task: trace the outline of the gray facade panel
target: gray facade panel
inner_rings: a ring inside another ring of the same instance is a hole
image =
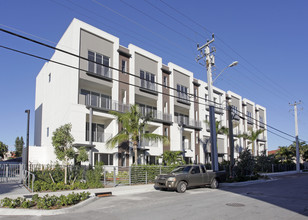
[[[136,94],[147,97],[151,99],[153,99],[157,100],[158,98],[158,96],[142,91],[140,91],[139,87],[141,86],[141,82],[139,76],[140,76],[140,70],[142,70],[146,72],[148,72],[155,75],[155,81],[157,84],[158,77],[157,69],[158,71],[158,63],[155,61],[140,54],[136,53],[135,54],[135,73],[137,77],[135,77],[135,85],[136,83],[137,87],[135,87],[135,94]],[[158,87],[156,84],[156,92],[158,88]]]

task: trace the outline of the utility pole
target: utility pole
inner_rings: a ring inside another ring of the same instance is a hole
[[[298,127],[297,110],[297,105],[301,104],[301,101],[297,102],[295,100],[294,104],[291,104],[289,103],[290,106],[294,106],[294,110],[295,122],[295,130],[296,146],[296,170],[299,174],[300,170],[299,151],[299,144],[298,131]]]
[[[210,127],[211,145],[211,155],[212,167],[213,171],[218,171],[218,156],[217,152],[216,133],[215,116],[215,112],[213,98],[212,76],[211,67],[215,65],[214,55],[210,53],[215,52],[215,48],[210,49],[210,44],[214,42],[214,33],[212,36],[212,40],[208,40],[206,44],[205,44],[200,47],[197,44],[197,49],[200,53],[201,56],[198,55],[196,59],[197,62],[205,57],[206,58],[207,78],[208,90],[209,112]]]
[[[234,145],[233,128],[233,124],[232,119],[233,121],[232,111],[232,107],[229,102],[228,105],[228,117],[229,133],[229,137],[230,153],[230,177],[234,178],[233,177],[233,173],[234,157]]]

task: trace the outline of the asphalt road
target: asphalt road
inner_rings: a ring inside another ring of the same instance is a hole
[[[64,219],[81,219],[85,220],[96,219],[104,219],[108,220],[119,219],[132,219],[136,220],[141,219],[151,220],[178,219],[268,219],[308,219],[308,174],[298,174],[287,176],[279,177],[274,181],[244,186],[232,187],[224,187],[215,190],[208,188],[202,188],[190,189],[183,194],[167,191],[155,191],[131,195],[114,196],[99,199],[73,212],[62,215],[37,217],[31,216],[23,216],[22,219],[55,219],[59,220]],[[21,216],[0,216],[0,219],[21,219]]]

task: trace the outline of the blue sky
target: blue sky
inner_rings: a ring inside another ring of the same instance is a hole
[[[222,69],[234,61],[239,61],[239,65],[227,70],[214,82],[216,86],[226,91],[230,90],[267,108],[267,123],[271,126],[283,131],[293,136],[295,132],[293,111],[288,102],[303,101],[299,108],[299,137],[304,140],[308,140],[308,101],[307,96],[308,58],[306,54],[308,50],[308,1],[302,0],[292,1],[280,0],[264,1],[228,0],[213,1],[195,0],[191,1],[177,0],[135,0],[131,1],[125,0],[74,0],[32,0],[26,1],[20,0],[0,1],[0,24],[1,28],[13,31],[52,45],[59,40],[73,18],[77,18],[114,35],[120,38],[120,45],[127,46],[130,42],[163,58],[163,63],[173,62],[193,72],[196,78],[206,81],[206,72],[204,67],[194,61],[197,54],[196,43],[204,44],[207,39],[211,39],[211,33],[215,33],[216,61],[214,73],[218,74]],[[30,140],[30,145],[33,144],[35,92],[35,78],[45,62],[0,48],[0,86],[2,93],[0,111],[0,140],[14,149],[14,143],[17,136],[26,137],[26,125],[27,121],[25,109],[31,109]],[[53,54],[51,50],[0,32],[0,45],[10,47],[39,55],[48,58]],[[293,139],[274,130],[269,129],[289,140],[268,133],[268,143],[269,149],[275,149],[279,146],[289,145]]]

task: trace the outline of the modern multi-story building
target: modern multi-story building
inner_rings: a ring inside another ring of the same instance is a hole
[[[118,38],[81,21],[74,19],[58,43],[57,48],[70,52],[76,56],[56,50],[51,59],[75,67],[70,67],[48,62],[43,66],[36,79],[35,116],[35,137],[34,146],[30,148],[30,162],[35,163],[48,163],[55,160],[54,149],[51,143],[52,134],[55,129],[67,123],[72,123],[72,134],[75,140],[74,147],[86,146],[88,151],[91,164],[102,161],[106,165],[127,166],[133,163],[135,159],[144,164],[156,164],[161,162],[159,156],[166,151],[183,151],[183,155],[187,163],[206,163],[210,161],[209,127],[206,122],[209,116],[209,109],[207,99],[207,83],[194,78],[193,73],[173,63],[163,64],[162,58],[131,44],[126,47],[120,45]],[[240,134],[266,127],[266,109],[230,91],[226,92],[214,87],[215,115],[217,121],[223,126],[227,127],[228,118],[225,108],[228,101],[232,103],[235,115],[232,120],[235,137],[235,157],[245,147],[252,148],[252,143],[237,136]],[[153,118],[144,132],[148,132],[168,136],[170,144],[164,144],[160,142],[142,141],[138,149],[138,158],[134,158],[131,147],[124,143],[113,149],[106,148],[106,141],[118,133],[120,128],[115,117],[107,112],[111,110],[122,112],[128,111],[131,104],[138,104],[140,111],[144,114],[151,113]],[[229,159],[228,135],[217,134],[219,160]],[[267,134],[265,130],[256,141],[254,153],[256,155],[267,148]]]

